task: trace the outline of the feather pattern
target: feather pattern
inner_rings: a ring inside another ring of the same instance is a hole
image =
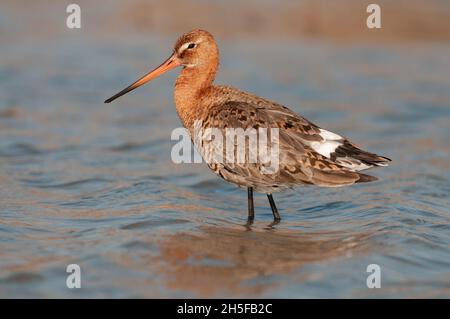
[[[208,107],[201,120],[202,128],[216,128],[222,130],[224,137],[226,128],[240,128],[244,130],[251,128],[279,128],[279,170],[273,174],[262,174],[262,163],[209,163],[210,168],[224,179],[243,187],[253,187],[256,191],[267,192],[272,192],[294,187],[301,184],[313,184],[321,186],[335,187],[376,180],[376,178],[365,174],[358,173],[359,170],[387,164],[388,159],[359,149],[341,136],[323,129],[281,105],[229,87],[215,86],[205,96],[205,100],[209,101],[214,100]],[[246,145],[246,155],[257,150],[249,149],[250,145]],[[202,148],[207,148],[209,141],[203,141]],[[239,147],[236,140],[234,147]]]
[[[214,85],[213,83],[219,64],[219,51],[213,38],[207,31],[195,30],[180,37],[175,46],[174,50],[185,65],[176,81],[174,95],[177,112],[183,124],[191,134],[193,141],[199,140],[194,128],[196,121],[200,121],[202,129],[220,129],[225,136],[227,128],[242,129],[279,128],[279,169],[272,174],[262,173],[262,164],[249,161],[242,163],[207,161],[210,168],[223,179],[243,187],[252,187],[257,191],[269,193],[299,185],[312,184],[322,186],[335,187],[376,180],[377,178],[358,172],[371,167],[388,165],[389,159],[360,149],[345,138],[339,135],[321,128],[282,105],[243,91],[227,86]],[[218,155],[221,151],[209,141],[200,139],[201,143],[195,143],[200,152],[208,158]],[[195,43],[197,47],[196,53],[187,49],[186,43]],[[246,145],[245,155],[257,151]],[[239,147],[237,139],[233,147]],[[226,157],[226,149],[222,155]]]

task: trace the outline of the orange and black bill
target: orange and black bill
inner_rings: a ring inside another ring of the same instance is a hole
[[[126,88],[104,101],[104,103],[109,103],[121,96],[133,90],[146,83],[168,71],[176,67],[181,65],[181,64],[174,54],[158,67],[152,71],[148,73],[138,80]]]

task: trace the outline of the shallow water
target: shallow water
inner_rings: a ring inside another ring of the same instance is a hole
[[[271,212],[265,197],[259,194],[256,199],[256,222],[246,228],[246,192],[220,180],[202,164],[175,165],[170,159],[172,129],[180,126],[172,101],[172,92],[176,71],[108,106],[102,101],[160,62],[171,52],[172,39],[163,39],[154,34],[135,34],[115,40],[111,37],[97,38],[86,33],[68,34],[63,36],[13,41],[1,51],[0,84],[0,297],[321,297],[450,297],[450,141],[450,44],[358,45],[299,40],[291,42],[254,40],[221,42],[222,65],[217,82],[233,85],[284,104],[323,127],[349,137],[365,148],[393,159],[392,166],[371,171],[381,180],[373,183],[338,189],[307,187],[274,195],[284,220],[276,226],[271,225]],[[81,266],[83,288],[71,290],[66,287],[66,266],[72,262]],[[368,264],[377,264],[381,267],[382,289],[367,289]]]

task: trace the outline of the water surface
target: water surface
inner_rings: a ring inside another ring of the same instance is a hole
[[[276,226],[271,225],[272,213],[264,195],[256,196],[256,222],[246,228],[246,192],[218,179],[204,164],[175,165],[170,158],[172,129],[180,126],[172,100],[174,72],[106,106],[102,101],[160,62],[169,54],[176,35],[169,39],[150,33],[132,34],[119,38],[90,36],[89,32],[67,33],[63,35],[33,38],[16,39],[1,49],[0,82],[0,297],[272,297],[289,298],[312,297],[450,297],[450,291],[450,124],[450,45],[439,43],[400,44],[396,45],[344,44],[324,41],[271,39],[270,44],[261,39],[220,41],[222,61],[217,82],[236,86],[284,104],[323,127],[349,137],[360,146],[393,159],[391,167],[371,171],[381,180],[373,183],[337,189],[305,187],[274,196],[284,220]],[[72,263],[80,265],[82,272],[82,289],[70,290],[66,287],[66,266]],[[370,264],[379,264],[382,272],[382,289],[368,289],[366,267]],[[11,20],[4,20],[6,25],[18,25]]]

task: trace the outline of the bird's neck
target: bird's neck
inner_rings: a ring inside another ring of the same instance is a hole
[[[203,66],[184,67],[176,81],[174,95],[177,112],[184,126],[190,130],[192,129],[195,121],[201,119],[202,115],[202,112],[206,106],[202,99],[206,92],[213,86],[213,82],[218,68],[218,62],[214,61]]]

